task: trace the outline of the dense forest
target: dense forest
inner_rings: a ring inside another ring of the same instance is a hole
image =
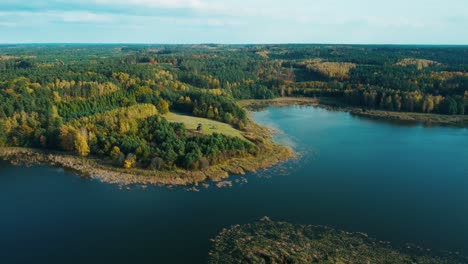
[[[285,96],[304,97],[329,97],[348,105],[369,109],[459,115],[468,114],[468,46],[355,46],[302,45],[2,45],[0,51],[0,146],[18,146],[67,151],[82,156],[94,155],[111,161],[117,166],[126,168],[139,167],[157,170],[176,168],[199,169],[237,157],[256,154],[261,151],[261,145],[244,139],[217,134],[209,135],[195,133],[179,123],[170,123],[163,117],[166,112],[173,111],[224,122],[240,130],[245,129],[247,114],[235,101],[242,99],[267,99]]]

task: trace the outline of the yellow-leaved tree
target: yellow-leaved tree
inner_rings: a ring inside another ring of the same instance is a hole
[[[136,162],[136,157],[133,153],[129,153],[124,161],[123,166],[125,169],[129,169],[135,166]]]
[[[161,114],[165,114],[169,112],[169,105],[167,101],[163,99],[161,99],[156,106],[156,107]]]
[[[69,151],[73,151],[74,149],[74,135],[76,131],[73,127],[65,125],[62,125],[59,130],[59,144],[61,149],[64,150]]]
[[[59,137],[60,145],[61,149],[68,151],[72,151],[81,156],[86,156],[90,154],[90,149],[87,141],[85,137],[77,130],[73,127],[65,125],[62,125],[59,130]]]
[[[75,151],[78,155],[83,156],[88,156],[90,152],[90,149],[87,142],[85,138],[80,132],[76,131],[74,137],[74,145]]]

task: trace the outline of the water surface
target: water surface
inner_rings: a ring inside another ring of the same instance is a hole
[[[47,166],[17,167],[0,162],[0,256],[3,263],[31,262],[38,263],[204,263],[210,247],[209,239],[215,236],[223,227],[255,221],[266,215],[275,220],[283,220],[295,223],[320,224],[350,231],[363,231],[381,240],[388,240],[398,244],[409,242],[436,249],[458,251],[468,255],[468,130],[459,128],[411,126],[363,119],[344,113],[309,107],[281,107],[253,113],[253,117],[259,122],[281,130],[276,139],[280,142],[291,145],[302,154],[301,158],[262,172],[246,175],[248,184],[236,184],[231,188],[218,189],[213,187],[196,192],[188,192],[183,188],[152,187],[147,189],[135,187],[128,190],[80,177],[57,168]]]

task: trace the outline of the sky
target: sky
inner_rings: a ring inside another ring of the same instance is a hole
[[[0,43],[140,43],[175,44],[220,43],[228,44],[251,43],[322,43],[345,44],[468,44],[468,0],[287,0],[95,0],[0,0]]]

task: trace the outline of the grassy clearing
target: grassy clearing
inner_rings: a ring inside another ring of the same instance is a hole
[[[202,124],[203,128],[202,130],[203,134],[209,135],[214,133],[218,133],[230,136],[238,137],[242,139],[246,139],[245,138],[242,133],[242,132],[232,127],[231,125],[209,119],[179,114],[171,112],[163,116],[170,122],[184,123],[188,130],[196,130],[198,124]]]

